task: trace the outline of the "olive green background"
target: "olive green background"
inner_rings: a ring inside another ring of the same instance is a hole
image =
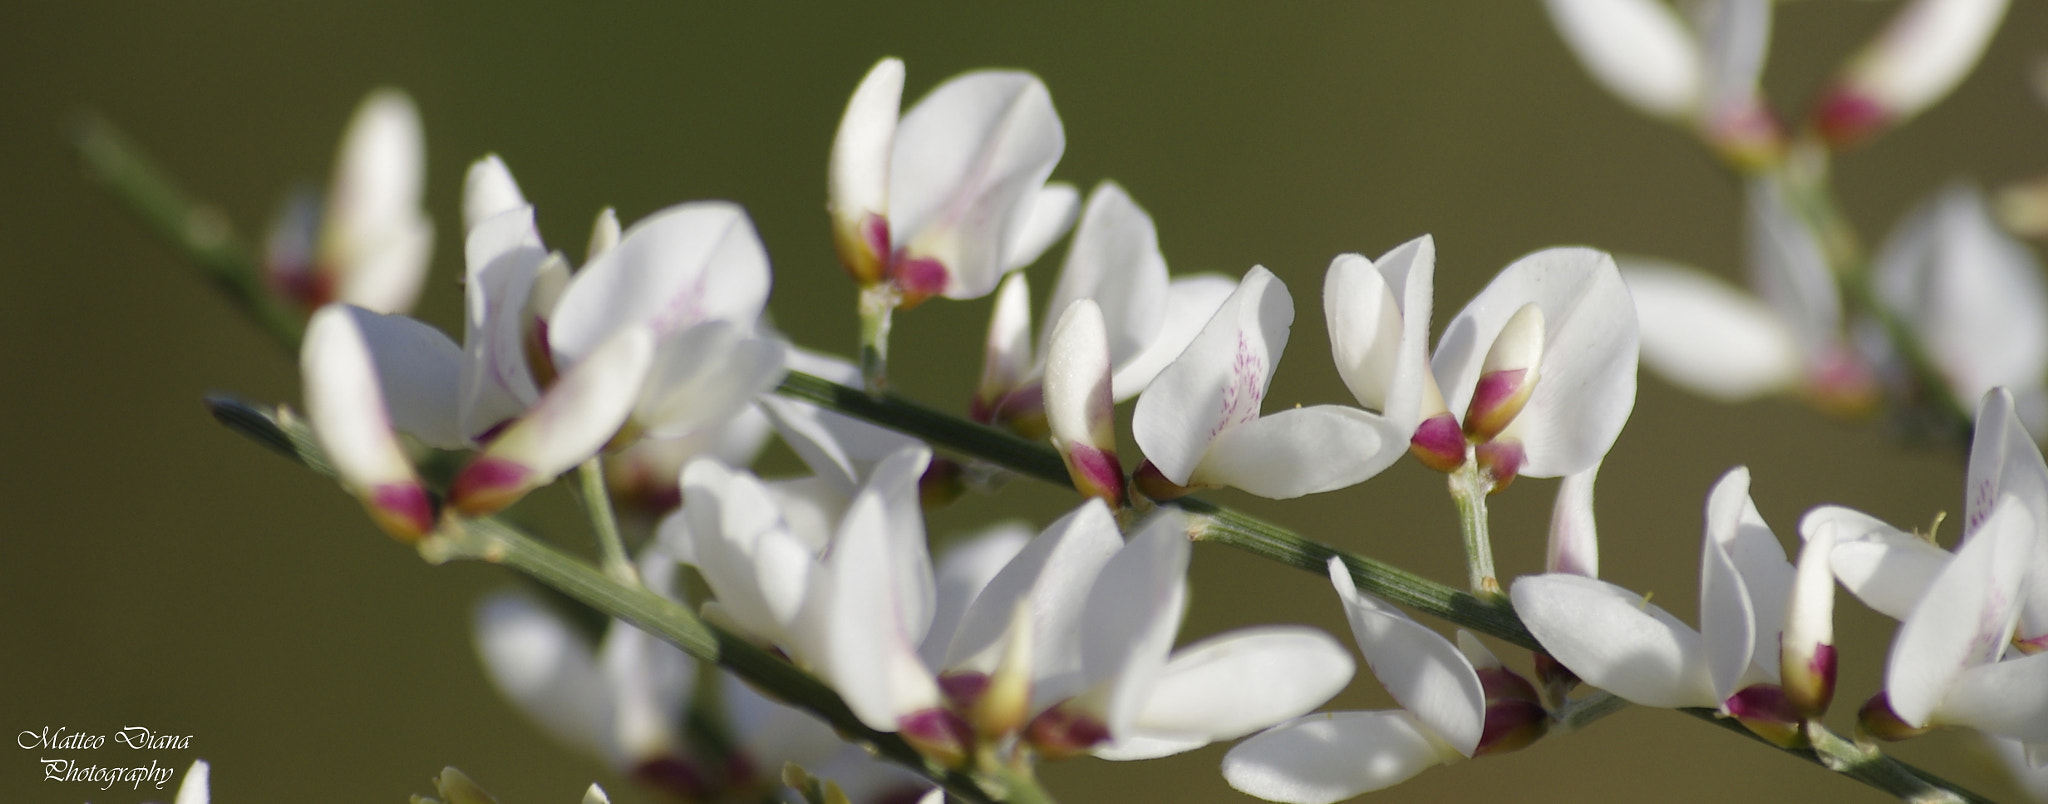
[[[299,394],[293,362],[76,169],[63,144],[64,120],[81,108],[103,111],[253,237],[292,181],[324,181],[343,122],[368,88],[401,85],[419,102],[429,141],[429,204],[441,232],[422,317],[456,328],[460,176],[469,161],[495,150],[515,169],[551,242],[579,254],[593,213],[610,204],[629,222],[672,202],[729,197],[749,208],[779,271],[770,311],[801,344],[849,352],[855,332],[851,285],[835,265],[823,208],[826,153],[847,94],[880,55],[907,59],[907,101],[954,73],[986,65],[1030,68],[1047,82],[1069,137],[1056,177],[1084,186],[1113,177],[1157,218],[1163,249],[1175,271],[1273,268],[1296,293],[1297,326],[1271,395],[1273,405],[1349,401],[1328,360],[1318,289],[1332,255],[1381,252],[1424,232],[1436,235],[1438,327],[1501,266],[1536,247],[1575,243],[1672,257],[1738,275],[1738,188],[1680,132],[1638,116],[1589,82],[1531,1],[1438,3],[861,5],[832,4],[7,3],[0,19],[0,522],[0,734],[51,726],[104,734],[132,724],[192,737],[190,751],[79,751],[80,764],[213,763],[215,801],[403,801],[444,764],[459,765],[509,802],[571,802],[595,779],[622,801],[650,800],[594,762],[565,751],[495,698],[474,661],[467,628],[473,601],[511,578],[487,566],[431,567],[375,531],[345,494],[214,425],[198,401],[210,391],[288,402]],[[1687,397],[1648,377],[1598,488],[1604,574],[1693,619],[1702,500],[1713,479],[1735,464],[1753,467],[1755,500],[1786,542],[1804,509],[1835,501],[1908,525],[1960,508],[1961,462],[1951,451],[1897,444],[1883,420],[1844,424],[1780,399],[1730,408]],[[1520,753],[1428,772],[1374,801],[1876,800],[1873,792],[1675,713],[1635,709]],[[1996,184],[2048,171],[2048,111],[2028,96],[2022,74],[2048,47],[2048,7],[2019,2],[1975,77],[1926,117],[1837,163],[1848,213],[1874,240],[1916,200],[1958,175]],[[1357,488],[1284,504],[1216,495],[1330,542],[1456,582],[1463,578],[1451,509],[1438,476],[1408,462]],[[1189,638],[1260,621],[1309,621],[1350,640],[1321,579],[1207,546],[1196,550]],[[898,320],[895,378],[908,394],[960,411],[971,388],[987,304],[934,302]],[[1892,4],[1819,2],[1781,6],[1768,89],[1782,106],[1796,105],[1886,16]],[[1233,800],[1211,750],[1128,766],[1083,759],[1046,768],[1062,801]],[[1494,499],[1502,573],[1538,571],[1553,483],[1526,479]],[[1835,724],[1876,688],[1891,625],[1844,596],[1839,617],[1845,673]],[[0,743],[0,801],[167,801],[172,794],[41,782],[40,753]],[[1072,500],[1025,480],[934,516],[934,532],[959,532],[998,512],[1048,520]],[[1937,734],[1898,751],[2001,799],[2014,794],[1967,734]],[[528,517],[580,544],[562,494],[548,494]],[[1385,696],[1363,672],[1337,706],[1385,707]],[[1046,288],[1059,252],[1032,271]]]

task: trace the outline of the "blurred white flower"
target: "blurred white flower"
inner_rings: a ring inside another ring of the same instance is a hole
[[[279,213],[266,245],[265,269],[275,290],[309,310],[331,302],[351,304],[382,313],[402,313],[411,310],[424,282],[432,252],[434,226],[422,206],[425,144],[418,112],[410,98],[401,90],[386,88],[372,91],[358,107],[345,132],[324,203],[310,191],[294,194]]]

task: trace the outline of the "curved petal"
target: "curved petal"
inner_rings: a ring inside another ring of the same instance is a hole
[[[1700,91],[1700,55],[1689,31],[1668,4],[1655,0],[1545,0],[1550,19],[1583,67],[1613,94],[1647,114],[1672,120],[1691,113]]]
[[[822,610],[825,653],[823,664],[827,677],[864,724],[881,731],[896,731],[899,717],[941,705],[941,695],[930,671],[921,663],[916,650],[916,637],[903,631],[901,617],[893,615],[902,607],[897,585],[909,579],[899,578],[896,568],[902,564],[895,551],[886,502],[878,495],[862,495],[854,500],[829,558],[832,578],[829,602]]]
[[[1212,742],[1229,740],[1302,715],[1325,702],[1349,683],[1355,667],[1347,652],[1324,632],[1300,626],[1271,626],[1236,630],[1193,644],[1175,652],[1154,684],[1134,724],[1140,734],[1160,734]]]
[[[1167,264],[1159,249],[1156,230],[1150,216],[1116,183],[1105,180],[1091,192],[1046,309],[1049,322],[1079,298],[1091,298],[1101,308],[1107,327],[1111,365],[1123,366],[1137,356],[1156,337],[1167,314],[1160,301],[1168,290]],[[1044,354],[1050,343],[1050,332],[1040,335],[1040,354]]]
[[[1100,499],[1091,499],[1047,527],[991,579],[964,616],[943,665],[947,669],[995,670],[1013,609],[1022,601],[1031,608],[1032,628],[1040,643],[1033,648],[1033,710],[1080,692],[1082,666],[1075,634],[1081,630],[1087,598],[1105,563],[1124,546],[1109,508]]]
[[[1064,133],[1045,86],[1035,77],[1023,72],[983,71],[958,76],[935,89],[904,115],[897,129],[889,170],[889,219],[892,243],[907,258],[936,260],[947,268],[946,296],[957,299],[978,297],[991,291],[1003,273],[1027,216],[1018,214],[1018,206],[1032,204],[1064,149]]]
[[[1116,368],[1113,379],[1113,394],[1119,403],[1140,394],[1163,369],[1182,353],[1235,289],[1236,283],[1223,276],[1215,274],[1200,274],[1170,280],[1163,303],[1163,318],[1157,332],[1141,351]]]
[[[1345,384],[1362,405],[1379,410],[1398,424],[1411,429],[1421,418],[1423,387],[1428,370],[1427,339],[1433,292],[1434,244],[1427,234],[1388,252],[1376,266],[1359,255],[1338,256],[1325,275],[1324,304],[1334,358]]]
[[[1625,424],[1634,404],[1638,337],[1635,306],[1611,256],[1585,248],[1554,248],[1532,253],[1507,267],[1449,323],[1431,365],[1451,411],[1467,410],[1486,354],[1512,315],[1531,302],[1541,310],[1545,327],[1540,375],[1530,399],[1512,422],[1522,439],[1527,458],[1519,473],[1531,477],[1556,477],[1586,469],[1607,452]]]
[[[1933,581],[1954,557],[1927,539],[1900,530],[1860,512],[1835,506],[1824,506],[1809,512],[1800,523],[1801,536],[1809,539],[1823,527],[1833,527],[1837,541],[1830,558],[1831,569],[1841,585],[1874,610],[1898,620],[1905,620]]]
[[[460,423],[465,435],[473,439],[522,413],[539,398],[539,389],[527,359],[525,314],[534,284],[547,255],[534,222],[533,208],[522,206],[488,218],[470,230],[465,246],[466,270],[466,299]]]
[[[1960,399],[1977,399],[1999,384],[2021,390],[2039,389],[2048,366],[2048,287],[2044,287],[2041,265],[2028,248],[1999,229],[1977,188],[1954,184],[1910,214],[1881,249],[1874,265],[1882,301],[1910,323]]]
[[[468,232],[484,221],[499,214],[529,205],[509,169],[497,154],[489,154],[471,164],[465,176],[463,203],[464,232]]]
[[[2035,548],[2034,519],[2023,506],[2000,505],[1929,587],[1894,638],[1886,667],[1886,689],[1893,709],[1908,725],[1927,726],[1941,701],[1967,669],[1997,660],[2011,637],[2019,612],[2019,598]]]
[[[2048,527],[2048,465],[2017,413],[2012,395],[2005,388],[1994,388],[1983,396],[1978,406],[1967,474],[1965,535],[1973,533],[1989,515],[1994,502],[2007,497],[2024,506],[2034,517],[2037,529]],[[2032,639],[2048,633],[2048,549],[2036,549],[2033,554],[2033,566],[2022,615],[2022,638]],[[2037,544],[2048,546],[2048,532],[2037,534]]]
[[[453,481],[449,501],[466,514],[476,516],[500,510],[531,489],[546,484],[573,466],[596,455],[626,421],[652,358],[653,347],[647,330],[638,328],[622,331],[590,355],[588,360],[563,374],[531,409],[503,430]]]
[[[487,675],[504,696],[559,739],[611,761],[617,760],[610,741],[611,707],[606,682],[594,660],[590,646],[557,617],[524,595],[502,594],[486,600],[478,609],[474,621],[475,644]]]
[[[1933,715],[1933,722],[1971,727],[1992,735],[2034,743],[2048,742],[2048,652],[1972,667],[1958,675]]]
[[[461,448],[469,442],[458,425],[459,380],[464,357],[460,348],[442,332],[407,316],[379,314],[360,308],[346,306],[375,365],[378,382],[395,428],[443,450]]]
[[[1033,264],[1054,243],[1073,226],[1080,203],[1079,191],[1071,185],[1061,182],[1046,183],[1026,204],[1019,204],[1015,213],[1020,217],[1012,223],[1014,235],[1005,258],[1005,269],[1014,270]]]
[[[958,666],[943,660],[960,644],[961,625],[970,613],[972,606],[999,575],[1031,541],[1034,535],[1029,526],[1019,522],[1011,521],[998,523],[951,546],[940,556],[935,569],[935,589],[934,619],[920,647],[920,657],[927,667],[949,669]],[[992,657],[986,669],[993,670],[995,663]]]
[[[921,440],[810,404],[774,395],[764,395],[757,400],[781,437],[812,471],[832,480],[847,497],[853,494],[882,459],[903,449],[923,444]],[[859,370],[850,363],[791,348],[785,356],[787,368],[853,387],[863,386]]]
[[[1796,572],[1779,541],[1762,519],[1748,493],[1750,477],[1746,467],[1738,467],[1725,474],[1710,493],[1707,511],[1707,534],[1726,555],[1727,567],[1739,575],[1749,617],[1750,646],[1743,653],[1755,665],[1746,670],[1737,664],[1723,669],[1737,672],[1739,676],[1717,676],[1717,690],[1720,680],[1736,683],[1723,692],[1723,698],[1749,683],[1776,681],[1778,641]],[[1718,637],[1703,616],[1701,631],[1712,647]]]
[[[685,503],[680,515],[688,525],[684,530],[665,528],[663,545],[670,553],[689,556],[728,617],[741,629],[759,639],[785,647],[801,659],[814,658],[816,646],[807,644],[802,619],[818,592],[820,568],[811,545],[792,533],[780,514],[782,508],[767,487],[749,473],[730,470],[714,459],[697,459],[684,469],[681,485]],[[687,537],[687,545],[672,542]]]
[[[1408,453],[1408,429],[1377,414],[1346,406],[1326,405],[1287,409],[1219,432],[1189,479],[1192,483],[1233,486],[1262,497],[1286,499],[1348,487],[1375,476]]]
[[[419,480],[395,432],[370,351],[349,307],[332,303],[317,311],[309,322],[301,350],[301,369],[304,380],[304,401],[309,424],[341,483],[378,513],[378,491],[388,487],[419,488]],[[404,522],[423,532],[433,526],[424,495],[416,494],[420,510],[392,512],[410,514]]]
[[[991,314],[984,354],[983,371],[977,388],[974,415],[978,421],[992,421],[1003,398],[1023,385],[1040,357],[1034,356],[1031,346],[1031,320],[1028,283],[1022,271],[1010,275],[999,287]]]
[[[1112,737],[1131,734],[1133,724],[1166,661],[1186,605],[1186,571],[1191,548],[1183,515],[1161,509],[1102,568],[1088,594],[1083,610],[1092,613],[1079,627],[1079,655],[1084,683],[1096,688],[1089,693]]]
[[[1724,402],[1736,402],[1792,389],[1802,378],[1800,347],[1782,319],[1764,303],[1709,275],[1662,261],[1632,260],[1621,269],[1634,300],[1641,329],[1641,357],[1666,380],[1690,392]]]
[[[854,92],[841,119],[831,151],[828,178],[828,207],[832,215],[835,240],[841,257],[856,274],[869,281],[879,276],[879,261],[886,259],[887,243],[873,243],[868,232],[872,219],[888,215],[890,161],[898,120],[905,68],[901,59],[884,58],[869,71]]]
[[[891,543],[889,553],[894,563],[890,572],[894,587],[895,609],[903,632],[913,643],[922,641],[930,627],[936,592],[922,506],[919,495],[919,482],[930,462],[931,450],[921,444],[894,452],[876,465],[867,482],[854,499],[873,498],[883,505],[886,533]],[[852,526],[850,522],[841,525],[840,533],[844,534]]]
[[[1851,60],[1841,81],[1845,88],[1880,108],[1889,118],[1907,118],[1945,96],[1976,63],[2004,15],[2008,0],[1917,0],[1899,9],[1884,31]]]
[[[1115,455],[1115,426],[1111,382],[1110,347],[1102,312],[1092,299],[1080,298],[1063,310],[1056,321],[1045,354],[1046,365],[1043,388],[1046,421],[1055,447],[1062,451],[1085,494],[1089,484],[1073,464],[1072,454],[1081,446]],[[1095,487],[1102,488],[1105,480],[1121,490],[1122,478],[1120,472],[1115,478],[1096,478]]]
[[[1486,696],[1470,660],[1454,644],[1377,598],[1358,592],[1348,571],[1337,558],[1330,559],[1328,573],[1343,604],[1357,644],[1374,673],[1395,700],[1463,756],[1470,757],[1481,738],[1485,720]]]
[[[1591,468],[1567,476],[1561,481],[1553,508],[1547,545],[1546,572],[1575,574],[1593,578],[1598,578],[1598,548],[1597,531],[1594,515],[1594,485],[1600,464],[1596,462]]]
[[[1725,548],[1710,537],[1703,542],[1702,557],[1700,633],[1706,653],[1707,668],[1717,701],[1725,701],[1753,675],[1751,668],[1761,619],[1756,615],[1746,584]]]
[[[675,736],[679,734],[698,666],[696,660],[634,626],[617,621],[608,629],[596,659],[610,683],[614,716],[612,739],[628,761],[644,761],[664,756],[679,749]]]
[[[549,330],[549,341],[559,365],[573,367],[613,333],[628,326],[649,326],[658,340],[702,321],[721,320],[749,329],[758,321],[770,287],[768,256],[744,210],[729,202],[690,202],[663,209],[627,228],[618,244],[578,272],[556,306]]]
[[[1157,376],[1139,400],[1133,415],[1133,435],[1148,459],[1170,480],[1186,486],[1216,436],[1228,428],[1256,419],[1273,371],[1285,347],[1294,309],[1285,285],[1264,268],[1256,266],[1249,271],[1185,351]]]
[[[708,321],[673,335],[657,348],[633,415],[648,437],[665,438],[684,436],[725,424],[763,394],[772,391],[785,375],[783,343],[771,338],[747,336],[737,327],[725,321]]]
[[[1519,616],[1552,656],[1588,683],[1635,703],[1655,707],[1718,707],[1720,703],[1707,670],[1706,652],[1700,634],[1640,596],[1612,584],[1576,575],[1553,574],[1522,577],[1514,582],[1510,594]]]
[[[362,101],[345,133],[330,190],[322,236],[322,257],[337,277],[337,300],[385,313],[410,311],[422,287],[431,253],[432,225],[422,209],[425,145],[417,108],[403,91],[387,88],[373,91]]]
[[[1283,724],[1240,743],[1226,755],[1221,768],[1226,779],[1237,790],[1266,800],[1299,804],[1327,804],[1396,785],[1433,766],[1455,759],[1457,755],[1443,747],[1409,712],[1397,711],[1317,713]]]

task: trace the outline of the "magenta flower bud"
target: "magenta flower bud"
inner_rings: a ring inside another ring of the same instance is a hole
[[[1723,709],[1728,715],[1734,717],[1753,733],[1782,748],[1795,749],[1810,745],[1802,726],[1807,719],[1788,698],[1784,688],[1773,684],[1755,684],[1741,690],[1724,702]]]
[[[1544,347],[1544,318],[1541,309],[1534,303],[1527,303],[1516,311],[1504,325],[1485,358],[1463,421],[1463,432],[1475,444],[1489,441],[1506,429],[1527,403],[1538,379],[1538,368]]]
[[[1507,699],[1493,702],[1487,706],[1481,737],[1473,753],[1474,757],[1508,753],[1528,746],[1546,735],[1550,721],[1549,714],[1541,704],[1532,700]]]
[[[962,767],[971,754],[974,738],[971,728],[963,718],[948,709],[932,708],[908,714],[899,720],[899,733],[905,741],[921,753],[947,767]]]
[[[1896,741],[1920,736],[1930,731],[1931,727],[1916,727],[1904,721],[1890,705],[1888,692],[1880,692],[1867,701],[1858,714],[1859,732],[1881,740]]]
[[[1455,417],[1447,412],[1443,412],[1424,420],[1417,428],[1410,440],[1410,452],[1426,466],[1437,471],[1448,473],[1461,467],[1466,460],[1467,444],[1464,434]]]
[[[1481,470],[1492,479],[1491,493],[1496,493],[1508,486],[1519,473],[1526,460],[1526,453],[1521,442],[1512,438],[1498,438],[1475,446],[1474,454]]]
[[[1110,737],[1107,726],[1090,713],[1064,702],[1046,710],[1033,719],[1025,729],[1024,739],[1046,759],[1062,759],[1086,753],[1095,746],[1108,741]]]

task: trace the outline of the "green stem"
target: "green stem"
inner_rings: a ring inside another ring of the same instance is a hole
[[[578,468],[580,497],[591,524],[600,552],[601,564],[608,575],[626,585],[640,585],[640,580],[636,568],[625,548],[604,477],[601,456],[593,456]]]
[[[1463,547],[1466,555],[1471,591],[1476,595],[1498,599],[1504,598],[1495,570],[1493,552],[1491,548],[1487,499],[1493,488],[1492,480],[1480,471],[1476,461],[1469,460],[1448,475],[1449,490],[1459,514]]]
[[[81,115],[71,127],[71,143],[86,173],[156,232],[174,244],[210,279],[295,358],[304,327],[303,315],[281,303],[268,289],[249,250],[240,242],[223,212],[189,198],[160,168],[108,121],[94,114]]]
[[[884,281],[861,288],[857,310],[861,321],[860,365],[866,387],[870,394],[880,395],[886,387],[888,349],[894,311],[901,302],[901,293],[892,282]]]

